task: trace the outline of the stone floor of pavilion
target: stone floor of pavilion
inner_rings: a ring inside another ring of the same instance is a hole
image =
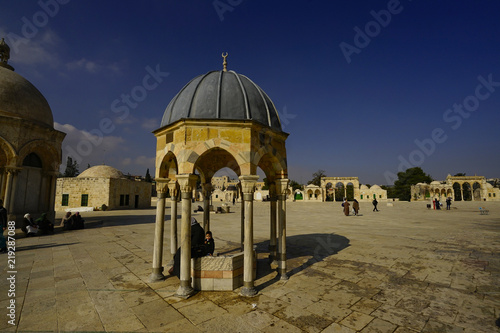
[[[392,207],[380,202],[378,212],[373,212],[370,204],[361,204],[360,216],[344,216],[340,203],[287,203],[287,247],[289,281],[281,281],[269,267],[267,259],[269,203],[256,203],[254,213],[254,237],[258,252],[257,297],[243,298],[237,292],[200,292],[187,300],[174,296],[180,281],[174,276],[157,283],[148,283],[152,261],[155,209],[84,213],[89,228],[40,237],[16,239],[16,326],[8,324],[7,307],[11,299],[8,295],[7,254],[1,254],[0,307],[2,314],[0,332],[165,332],[405,332],[498,332],[495,322],[500,316],[500,203],[482,202],[454,202],[450,211],[427,210],[425,202],[395,202]],[[211,214],[211,227],[216,243],[216,251],[222,254],[240,248],[240,211],[237,203],[233,214]],[[165,264],[170,261],[169,226],[169,220],[165,225]],[[479,206],[489,208],[489,215],[480,215]]]

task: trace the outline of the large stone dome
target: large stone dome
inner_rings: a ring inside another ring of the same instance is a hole
[[[253,120],[268,126],[277,131],[282,131],[278,113],[272,101],[264,91],[246,76],[230,71],[212,71],[194,78],[174,97],[165,110],[161,124],[161,128],[182,119],[190,119],[211,120],[215,119],[228,120]]]
[[[110,166],[104,165],[99,165],[87,169],[77,176],[77,178],[125,178],[125,177],[122,172]]]
[[[48,103],[44,97],[36,87],[23,77],[12,70],[5,66],[0,66],[0,116],[12,117],[30,121],[41,124],[47,125],[53,128],[53,117],[52,112]]]

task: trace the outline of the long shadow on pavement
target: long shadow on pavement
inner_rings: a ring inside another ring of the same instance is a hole
[[[323,260],[327,257],[334,255],[348,247],[350,242],[348,238],[333,233],[329,234],[314,233],[310,234],[290,236],[286,238],[287,246],[287,268],[288,266],[287,276],[290,277],[296,274],[314,264]],[[265,277],[271,274],[275,274],[276,270],[272,269],[268,259],[264,258],[257,261],[257,280]],[[280,277],[277,274],[274,278],[256,286],[259,291],[279,281]],[[269,241],[257,243],[257,251],[262,253],[269,252]],[[306,262],[301,263],[306,257],[309,257]]]

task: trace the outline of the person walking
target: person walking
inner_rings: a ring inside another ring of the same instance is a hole
[[[349,209],[350,205],[347,200],[345,200],[342,205],[343,205],[344,212],[345,216],[349,216]]]
[[[376,212],[380,211],[377,209],[378,202],[375,197],[373,201],[372,200],[373,207],[374,205],[373,211],[378,211]]]
[[[359,202],[355,199],[354,198],[353,205],[354,215],[357,216],[359,211]]]
[[[451,197],[448,197],[446,200],[446,209],[449,210],[451,209],[451,201],[452,201]]]

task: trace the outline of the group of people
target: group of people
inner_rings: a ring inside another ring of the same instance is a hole
[[[84,229],[84,220],[79,213],[80,212],[75,212],[75,214],[71,214],[71,212],[67,212],[61,221],[60,226],[63,227],[63,230],[71,230]]]
[[[214,252],[215,247],[215,243],[210,230],[205,232],[203,228],[197,221],[193,216],[191,219],[191,258],[197,258],[205,256],[212,256]],[[170,275],[175,275],[180,279],[180,268],[181,248],[178,248],[174,256],[174,264],[172,268],[168,271]]]
[[[42,213],[40,217],[35,220],[31,217],[30,213],[24,214],[23,225],[20,229],[29,237],[31,236],[52,234],[54,231],[54,226],[50,220],[46,217],[47,213]]]
[[[439,199],[437,198],[436,197],[433,201],[433,208],[436,210],[440,210],[442,206],[442,205]],[[451,197],[447,197],[446,202],[446,210],[451,210],[451,205],[452,199]]]
[[[350,205],[346,198],[344,198],[343,201],[342,205],[344,213],[347,216],[349,216],[350,210],[349,211]],[[352,205],[354,215],[357,216],[359,213],[360,205],[359,207],[359,202],[355,199],[354,198]],[[378,206],[378,202],[375,198],[372,202],[373,206],[374,206],[373,211],[377,211],[378,213],[377,204]]]

